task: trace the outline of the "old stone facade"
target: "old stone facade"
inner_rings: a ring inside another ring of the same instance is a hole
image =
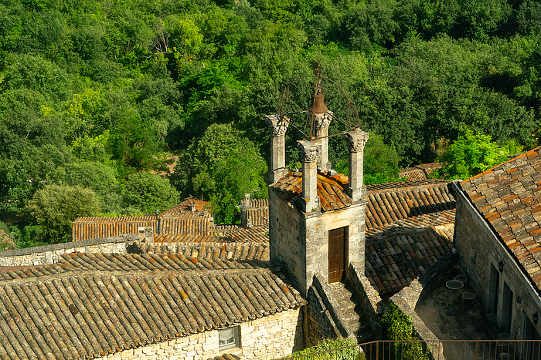
[[[299,309],[293,309],[270,316],[239,324],[238,329],[238,347],[220,349],[218,330],[207,331],[185,337],[157,343],[147,346],[122,351],[118,353],[99,358],[105,360],[129,360],[133,359],[154,360],[168,359],[173,360],[203,360],[220,355],[225,352],[247,359],[272,359],[285,356],[303,348],[304,343],[303,336],[303,311]]]
[[[455,239],[454,244],[458,251],[461,266],[465,269],[473,290],[484,305],[487,312],[495,314],[501,330],[509,335],[513,339],[529,339],[534,329],[541,334],[541,324],[534,319],[535,314],[541,314],[541,301],[538,290],[534,288],[516,261],[509,253],[506,247],[492,230],[488,222],[482,217],[471,203],[455,184],[457,196],[457,216],[455,226]]]
[[[297,282],[301,294],[306,294],[316,272],[321,272],[328,283],[329,266],[328,251],[329,241],[328,237],[329,231],[340,228],[346,228],[347,240],[346,246],[348,263],[356,263],[360,269],[364,269],[364,215],[365,207],[361,204],[353,205],[343,210],[326,213],[312,213],[308,214],[299,212],[290,204],[283,201],[272,192],[269,196],[271,205],[270,215],[275,223],[270,228],[270,245],[271,261],[276,261],[284,264]]]
[[[457,200],[457,211],[455,227],[455,246],[458,251],[462,267],[466,270],[477,296],[481,299],[487,311],[496,315],[500,332],[512,339],[537,340],[541,338],[541,325],[538,320],[541,313],[541,188],[541,161],[540,148],[536,148],[469,179],[452,184]]]

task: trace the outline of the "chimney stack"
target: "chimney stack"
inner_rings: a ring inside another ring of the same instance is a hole
[[[276,114],[274,115],[266,115],[265,119],[267,123],[272,137],[271,140],[271,158],[269,170],[269,183],[275,183],[288,172],[285,166],[285,135],[289,122],[289,118]]]
[[[319,87],[318,87],[313,97],[313,104],[309,111],[313,121],[313,129],[315,130],[315,134],[310,134],[315,138],[320,147],[320,150],[318,158],[318,168],[324,171],[331,171],[331,165],[328,159],[328,128],[333,116],[333,112],[329,111],[324,102],[324,97]]]
[[[307,213],[320,210],[319,198],[317,194],[317,171],[318,149],[319,147],[317,143],[308,141],[298,141],[298,147],[301,152],[301,159],[303,163],[302,170],[302,185],[303,211]]]
[[[364,147],[369,138],[369,134],[357,128],[344,134],[345,139],[346,139],[349,151],[349,181],[348,192],[353,202],[361,201],[363,189],[363,163]]]

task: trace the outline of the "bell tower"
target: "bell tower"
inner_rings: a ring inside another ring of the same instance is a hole
[[[348,143],[350,174],[349,178],[332,170],[328,157],[328,131],[334,114],[326,107],[319,83],[314,90],[312,105],[307,111],[311,119],[310,139],[296,141],[302,164],[302,171],[288,171],[285,167],[285,162],[275,163],[274,155],[271,161],[271,170],[282,169],[270,177],[269,194],[269,229],[271,261],[282,263],[288,270],[301,294],[306,295],[316,274],[328,283],[344,280],[348,274],[349,265],[355,263],[355,268],[364,272],[364,244],[366,191],[363,185],[363,155],[364,147],[369,137],[368,133],[356,128],[342,134]],[[277,114],[266,116],[271,136],[271,153],[285,154],[285,149],[275,149],[276,143],[285,146],[285,142],[274,141],[277,136],[277,128],[286,129],[293,120]]]

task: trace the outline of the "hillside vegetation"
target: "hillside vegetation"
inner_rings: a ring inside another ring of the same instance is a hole
[[[20,246],[69,240],[69,223],[75,216],[109,214],[138,214],[164,210],[186,195],[212,200],[218,222],[235,222],[235,206],[246,191],[257,197],[266,197],[264,177],[268,155],[268,133],[262,115],[275,113],[283,90],[293,83],[294,90],[311,89],[315,63],[325,76],[335,81],[356,105],[362,129],[372,133],[367,160],[367,180],[387,181],[396,179],[398,168],[435,160],[447,146],[460,137],[482,135],[500,148],[535,147],[541,99],[541,2],[513,0],[374,0],[370,1],[328,0],[0,0],[0,210]],[[332,137],[329,161],[337,164],[347,156],[342,137]],[[287,163],[294,168],[299,164],[294,142],[301,135],[292,128],[288,133]],[[327,94],[327,107],[338,113],[346,106],[339,96]],[[161,177],[171,156],[180,156],[173,175]],[[341,125],[333,125],[333,134],[346,129]],[[299,107],[307,105],[310,98],[300,100]]]

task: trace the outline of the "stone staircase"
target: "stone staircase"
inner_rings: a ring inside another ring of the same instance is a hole
[[[368,323],[363,321],[362,320],[358,312],[358,305],[351,292],[344,283],[336,282],[328,285],[330,291],[327,295],[332,306],[336,317],[335,321],[343,334],[341,336],[349,338],[357,342],[365,340],[366,334],[370,334],[370,331]]]

